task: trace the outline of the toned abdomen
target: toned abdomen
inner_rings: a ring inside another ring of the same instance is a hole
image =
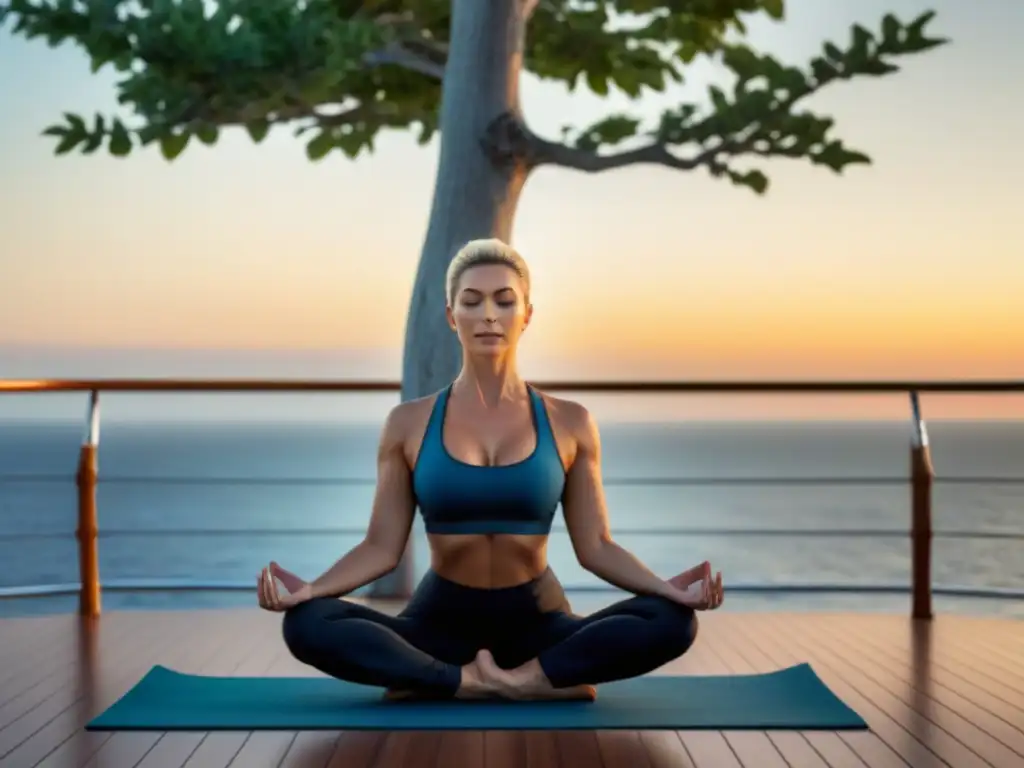
[[[428,534],[431,556],[431,567],[441,577],[466,586],[483,589],[498,589],[519,585],[537,578],[547,569],[547,536],[538,535],[486,534]]]

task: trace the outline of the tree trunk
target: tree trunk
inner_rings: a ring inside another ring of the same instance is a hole
[[[403,401],[429,395],[448,385],[458,375],[462,362],[460,346],[445,317],[445,276],[450,261],[461,246],[475,238],[497,237],[509,243],[517,202],[528,172],[524,162],[496,163],[485,149],[488,130],[505,115],[519,116],[519,83],[525,27],[532,4],[523,0],[453,0],[449,53],[443,87],[439,162],[429,222],[412,292],[405,335],[401,395]],[[412,544],[411,540],[399,568],[374,583],[372,595],[403,597],[410,593],[413,583]]]

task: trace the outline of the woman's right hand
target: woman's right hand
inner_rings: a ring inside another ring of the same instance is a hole
[[[714,610],[721,606],[724,599],[724,591],[721,572],[712,577],[710,562],[706,561],[688,570],[667,581],[669,585],[674,588],[676,601],[695,610]]]
[[[283,612],[312,598],[312,589],[309,583],[272,561],[268,566],[263,569],[257,579],[257,587],[258,601],[261,608],[271,611]],[[277,581],[281,582],[286,591],[283,595],[277,588]]]

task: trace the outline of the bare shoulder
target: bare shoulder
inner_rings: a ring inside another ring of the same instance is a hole
[[[397,404],[388,413],[381,433],[381,450],[400,451],[405,455],[411,467],[414,463],[431,413],[439,392]]]
[[[541,395],[545,403],[553,429],[559,442],[566,441],[571,449],[567,452],[574,459],[581,453],[597,453],[600,443],[599,432],[596,420],[589,410],[581,403],[542,392]]]
[[[415,431],[415,427],[421,422],[425,423],[428,419],[433,405],[437,397],[437,393],[423,397],[403,402],[396,405],[389,411],[384,424],[384,433],[393,438],[406,435],[411,431]]]

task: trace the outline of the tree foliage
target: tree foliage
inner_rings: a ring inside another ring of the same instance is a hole
[[[243,126],[257,143],[274,127],[287,124],[306,139],[306,154],[315,161],[337,150],[352,158],[373,150],[375,137],[384,129],[414,130],[423,144],[436,133],[449,37],[451,0],[187,0],[0,0],[0,19],[12,19],[15,34],[57,45],[71,41],[87,53],[94,72],[110,66],[117,71],[117,100],[129,115],[64,115],[63,121],[44,130],[56,143],[56,153],[108,151],[119,157],[156,143],[169,161],[180,155],[193,139],[213,145],[224,126]],[[634,100],[683,80],[685,67],[700,56],[713,57],[733,74],[731,90],[712,87],[705,102],[678,104],[649,126],[631,114],[613,114],[589,126],[567,127],[558,141],[538,137],[518,118],[531,165],[550,163],[592,173],[644,161],[684,170],[701,168],[763,194],[769,181],[762,171],[737,169],[737,158],[801,157],[837,172],[851,164],[871,161],[833,135],[833,121],[800,105],[830,83],[897,72],[897,58],[927,51],[947,41],[927,35],[931,11],[907,23],[887,14],[875,34],[856,24],[846,44],[828,43],[804,68],[789,66],[744,44],[745,20],[755,13],[782,20],[785,0],[539,0],[529,21],[524,66],[537,77],[585,87],[601,96],[617,90]]]

